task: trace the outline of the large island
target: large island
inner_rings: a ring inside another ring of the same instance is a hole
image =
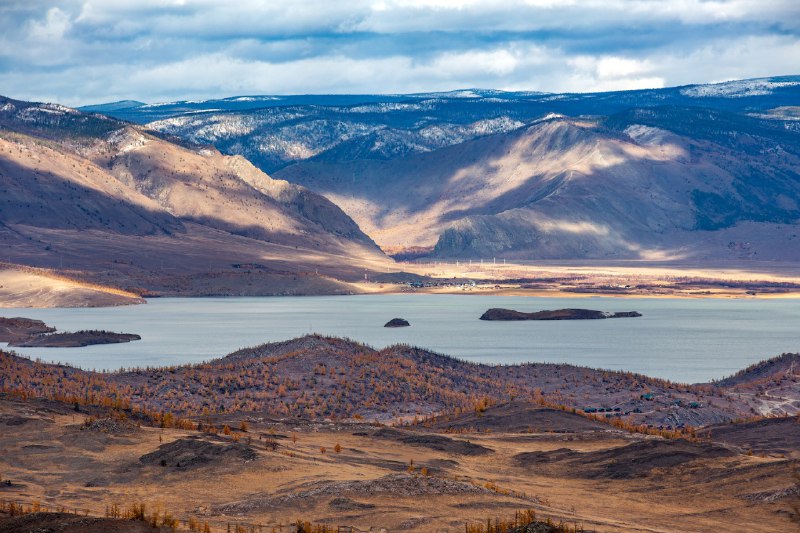
[[[8,344],[12,347],[83,347],[92,345],[124,343],[142,339],[138,334],[118,333],[106,331],[88,330],[75,332],[62,332],[34,335],[30,336],[23,340],[13,341]]]
[[[56,328],[49,326],[42,321],[18,317],[12,318],[0,317],[0,342],[5,342],[11,347],[81,347],[99,344],[111,344],[129,342],[141,339],[140,335],[96,330],[86,330],[75,332],[56,332]]]
[[[583,320],[596,319],[619,318],[639,317],[643,315],[635,311],[621,312],[615,313],[584,309],[569,309],[549,310],[527,313],[509,309],[497,308],[491,308],[484,313],[480,318],[481,320],[494,321],[546,320]]]

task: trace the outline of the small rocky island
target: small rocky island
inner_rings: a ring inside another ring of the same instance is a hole
[[[549,310],[527,313],[514,310],[499,308],[493,308],[486,311],[480,318],[481,320],[494,321],[548,320],[588,320],[597,319],[620,318],[639,317],[643,315],[635,311],[621,312],[615,313],[584,309],[569,309]]]
[[[56,333],[56,328],[48,326],[42,321],[24,318],[8,318],[0,317],[0,342],[6,342],[11,347],[81,347],[93,345],[123,343],[142,339],[139,335],[133,334],[94,330],[89,330],[74,332],[62,332]]]
[[[407,320],[400,318],[393,318],[383,326],[388,328],[407,327],[411,325]]]

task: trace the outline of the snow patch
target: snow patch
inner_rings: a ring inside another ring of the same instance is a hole
[[[557,113],[548,113],[548,114],[540,118],[533,121],[532,123],[534,124],[551,120],[557,119],[561,119],[565,118],[565,115]]]
[[[71,108],[55,104],[43,104],[38,106],[33,106],[23,109],[17,113],[17,117],[21,120],[28,122],[35,122],[45,116],[62,116],[68,114],[77,114],[77,111]]]
[[[40,108],[47,109],[65,114],[80,114],[76,109],[65,106],[58,104],[43,104]]]
[[[689,86],[680,90],[680,93],[685,96],[697,98],[712,97],[738,98],[769,95],[773,93],[776,88],[795,86],[800,84],[800,82],[794,81],[775,81],[768,79],[756,79],[750,80],[733,81],[714,84]]]
[[[140,106],[140,109],[149,108],[155,108],[172,106],[182,103],[180,102],[161,102],[157,103],[147,104]]]
[[[396,111],[425,111],[433,109],[432,105],[421,103],[378,103],[376,104],[368,104],[356,106],[345,110],[351,113],[378,113]]]
[[[146,145],[149,141],[142,133],[128,128],[123,128],[112,132],[108,135],[107,140],[110,144],[114,145],[120,153],[126,153],[137,149]]]
[[[637,124],[633,124],[624,129],[624,133],[637,142],[641,144],[658,144],[667,136],[674,135],[670,132],[660,128]]]
[[[438,124],[419,129],[419,134],[424,140],[434,143],[430,148],[437,148],[461,143],[476,137],[507,132],[524,126],[523,122],[504,116],[495,118],[477,121],[468,125],[452,124]]]
[[[273,96],[241,96],[239,97],[228,98],[224,101],[231,102],[246,102],[269,101],[276,101],[281,99]]]
[[[204,114],[205,113],[221,112],[225,110],[223,110],[218,108],[213,108],[211,109],[191,110],[189,111],[181,112],[181,115]]]

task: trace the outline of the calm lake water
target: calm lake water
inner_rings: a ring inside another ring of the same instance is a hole
[[[487,363],[556,362],[632,371],[684,382],[697,382],[724,377],[754,362],[786,352],[800,352],[800,300],[691,300],[683,299],[547,298],[464,295],[385,295],[312,297],[173,298],[153,299],[145,305],[110,308],[70,309],[4,309],[0,314],[40,319],[60,330],[100,329],[141,334],[141,342],[80,348],[16,348],[19,354],[91,369],[117,369],[121,367],[167,365],[196,362],[222,356],[238,348],[288,339],[312,332],[351,338],[379,348],[405,342],[465,359]],[[485,322],[477,318],[490,307],[503,307],[526,311],[575,307],[612,311],[640,310],[642,318],[578,321]],[[403,317],[413,324],[408,328],[383,328],[383,324],[393,317]]]

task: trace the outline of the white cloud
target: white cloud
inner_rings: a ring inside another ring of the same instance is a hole
[[[430,65],[426,65],[426,70],[430,70],[432,75],[438,75],[445,78],[460,79],[489,74],[496,76],[504,76],[513,73],[518,64],[518,59],[508,50],[502,49],[493,51],[480,51],[476,50],[456,53],[445,53],[435,59]]]
[[[665,79],[657,75],[657,70],[649,60],[643,60],[614,56],[579,56],[567,59],[567,63],[571,70],[563,90],[578,92],[609,91],[656,88],[665,87]]]
[[[515,0],[352,0],[346,3],[323,0],[240,0],[232,3],[213,0],[36,0],[0,2],[0,93],[20,98],[55,100],[74,105],[124,98],[145,100],[214,98],[245,93],[394,92],[421,92],[471,87],[556,91],[586,91],[628,89],[795,73],[800,52],[800,3],[796,0]]]
[[[601,58],[596,64],[596,70],[597,74],[600,79],[614,79],[624,77],[629,77],[654,70],[648,61],[644,61],[620,57],[611,56]]]
[[[738,38],[730,38],[709,42],[686,54],[664,54],[653,61],[671,85],[681,85],[702,82],[708,82],[771,76],[781,74],[797,74],[798,64],[797,58],[800,58],[800,38],[793,36],[773,36],[745,36]]]
[[[43,41],[48,42],[58,41],[62,39],[64,35],[71,27],[69,16],[57,7],[53,7],[47,11],[44,20],[40,20],[32,21],[30,24],[28,38],[37,42]]]

